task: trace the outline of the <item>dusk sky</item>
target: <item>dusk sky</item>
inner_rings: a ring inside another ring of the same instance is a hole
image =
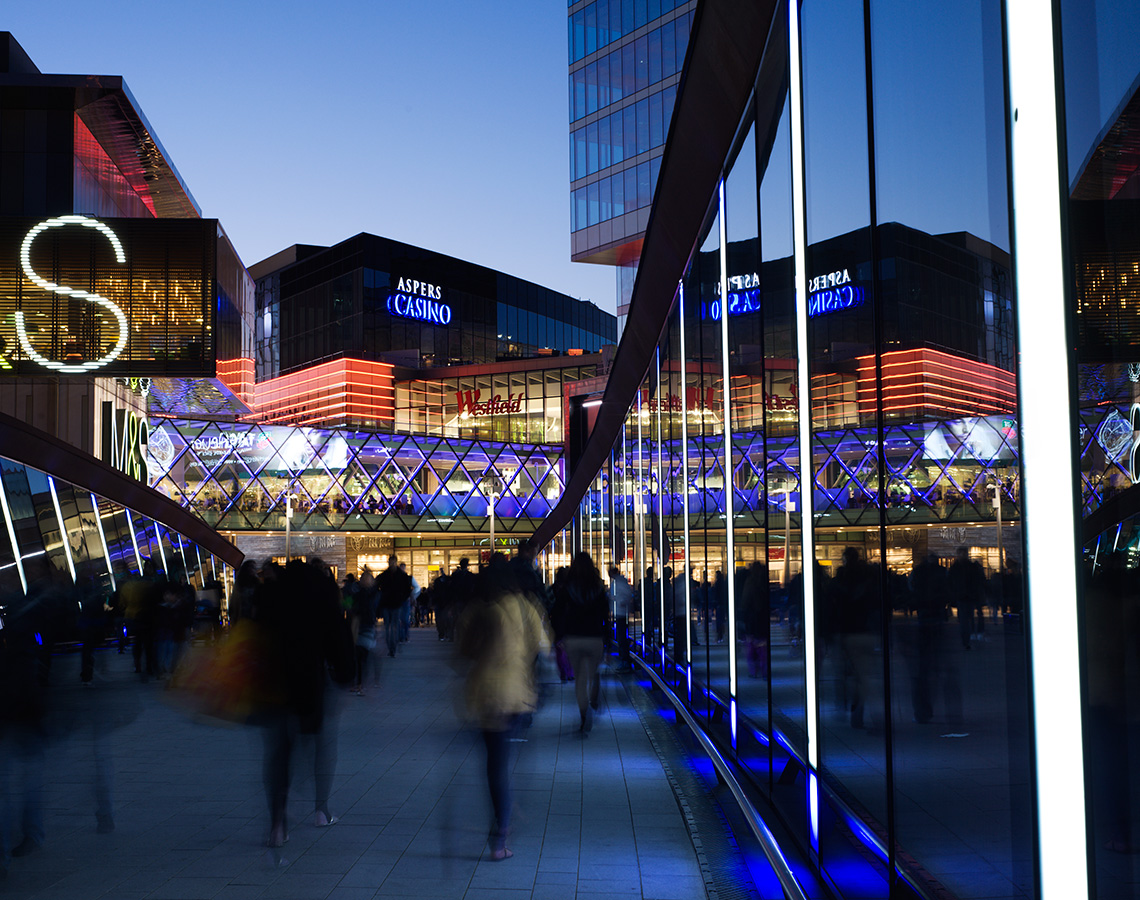
[[[206,217],[219,218],[247,267],[294,243],[330,245],[365,230],[494,268],[615,310],[613,269],[569,262],[569,220],[566,8],[545,0],[497,0],[492,4],[431,0],[410,4],[391,0],[255,3],[248,0],[195,0],[175,8],[132,0],[91,3],[39,0],[35,3],[7,4],[0,29],[11,31],[43,73],[122,75]]]

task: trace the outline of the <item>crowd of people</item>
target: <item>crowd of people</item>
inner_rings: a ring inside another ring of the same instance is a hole
[[[312,760],[312,825],[326,828],[338,820],[328,803],[337,763],[338,697],[343,693],[361,694],[381,684],[381,663],[402,653],[413,625],[434,625],[440,641],[451,642],[454,662],[463,675],[463,704],[469,724],[481,733],[487,756],[487,782],[494,818],[489,837],[489,859],[510,858],[511,798],[508,771],[512,739],[540,706],[551,647],[558,645],[567,660],[567,680],[574,679],[582,737],[588,736],[601,699],[599,674],[612,608],[603,579],[588,554],[580,554],[546,586],[535,564],[535,548],[525,543],[512,559],[495,552],[476,573],[467,559],[423,588],[394,555],[382,571],[364,570],[338,584],[329,566],[318,559],[242,563],[223,619],[222,586],[212,580],[196,591],[183,571],[160,572],[150,563],[139,576],[116,572],[115,588],[93,576],[72,579],[46,563],[24,596],[0,604],[0,878],[14,858],[34,852],[44,843],[42,774],[46,749],[54,737],[52,708],[65,693],[53,690],[52,659],[61,642],[79,635],[81,685],[94,685],[88,722],[94,739],[96,824],[100,833],[114,830],[111,763],[104,738],[132,718],[122,710],[99,705],[110,694],[101,673],[109,653],[126,654],[139,683],[164,684],[175,702],[194,713],[257,727],[263,739],[262,771],[268,817],[267,846],[277,851],[289,838],[289,794],[298,759]],[[629,601],[627,582],[617,613],[623,636]],[[619,647],[628,666],[627,640]]]

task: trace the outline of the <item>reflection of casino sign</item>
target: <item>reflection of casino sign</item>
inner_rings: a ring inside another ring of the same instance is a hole
[[[761,305],[761,294],[758,274],[754,273],[750,275],[731,276],[727,280],[729,289],[727,307],[729,316],[759,312]],[[700,318],[719,320],[721,315],[721,304],[719,296],[710,302],[701,301]]]
[[[398,279],[397,290],[389,295],[387,302],[387,310],[394,315],[440,325],[448,325],[452,319],[452,309],[447,305],[438,301],[442,300],[442,290],[439,286],[402,277]]]
[[[475,417],[493,416],[503,414],[517,413],[521,411],[524,392],[513,394],[508,393],[505,400],[500,394],[496,394],[487,400],[481,402],[482,390],[456,391],[456,397],[459,408],[459,414]]]
[[[809,284],[808,317],[813,317],[861,305],[864,299],[864,293],[862,288],[852,285],[849,271],[845,269],[813,278]]]

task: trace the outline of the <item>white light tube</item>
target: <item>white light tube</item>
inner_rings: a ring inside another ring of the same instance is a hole
[[[719,237],[722,362],[723,467],[722,472],[724,494],[726,553],[724,565],[727,593],[727,603],[729,666],[729,695],[735,701],[737,690],[735,586],[736,577],[735,568],[733,470],[729,354],[727,256],[727,218],[725,182],[723,176],[718,183],[719,225]],[[736,705],[731,703],[733,744],[735,748],[736,721],[735,717]]]
[[[814,770],[819,766],[818,739],[819,720],[816,661],[816,630],[814,596],[814,541],[813,452],[811,440],[811,395],[809,365],[806,259],[807,252],[803,128],[802,80],[800,52],[799,0],[789,0],[789,75],[790,131],[792,151],[793,238],[794,242],[797,354],[799,459],[804,641],[806,677],[806,710],[808,741],[807,754],[809,766]]]
[[[7,530],[10,540],[21,584],[22,590],[27,594],[27,582],[22,560],[21,551],[17,541],[5,488],[2,477],[0,477],[0,501]]]
[[[53,477],[47,475],[47,480],[54,510],[57,518],[61,540],[73,583],[77,581],[76,571],[68,537]]]
[[[1068,317],[1062,231],[1063,181],[1058,134],[1053,1],[1049,0],[1010,0],[1006,3],[1010,90],[1015,277],[1019,336],[1022,488],[1028,595],[1034,614],[1029,615],[1033,686],[1041,900],[1084,900],[1089,896],[1086,830],[1077,604],[1080,586],[1076,564],[1080,541],[1071,501],[1078,493],[1068,422],[1076,400],[1069,388],[1074,354],[1065,325]]]

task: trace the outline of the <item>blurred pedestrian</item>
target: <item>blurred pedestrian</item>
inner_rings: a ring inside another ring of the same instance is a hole
[[[350,575],[346,578],[345,597],[349,604],[349,612],[355,647],[355,675],[352,687],[352,693],[363,696],[369,663],[376,645],[377,633],[377,621],[376,592],[370,571],[366,568],[359,582]]]
[[[464,690],[465,706],[469,717],[481,730],[486,748],[488,784],[494,815],[490,836],[490,860],[501,861],[514,855],[506,845],[510,831],[512,804],[509,777],[510,742],[521,716],[535,711],[537,698],[534,682],[535,658],[546,643],[546,636],[536,608],[520,593],[501,553],[495,553],[487,569],[479,577],[476,591],[457,624],[457,650],[469,664]]]
[[[384,618],[385,628],[385,638],[389,657],[395,657],[398,644],[402,608],[409,598],[412,590],[412,579],[400,567],[396,555],[390,555],[387,569],[376,579],[379,596],[379,604]]]
[[[340,605],[336,582],[319,561],[308,563],[291,559],[281,576],[278,566],[267,566],[253,615],[262,630],[262,663],[259,668],[281,701],[269,704],[256,716],[263,728],[265,743],[264,782],[271,819],[268,846],[279,849],[288,838],[287,802],[291,777],[291,756],[299,736],[314,742],[315,806],[313,824],[323,828],[337,821],[329,809],[329,799],[336,762],[337,731],[333,702],[327,695],[329,675],[340,685],[352,681],[353,655],[351,632]]]
[[[592,729],[593,713],[598,709],[600,685],[598,670],[604,654],[603,639],[607,627],[608,605],[604,584],[589,554],[581,551],[574,558],[567,574],[565,589],[556,600],[552,616],[562,630],[562,637],[576,680],[576,694],[580,715],[580,731],[586,735]]]
[[[611,565],[609,569],[610,583],[609,594],[611,602],[618,656],[622,669],[631,669],[630,648],[628,629],[628,617],[629,607],[632,600],[632,588],[617,566]]]
[[[961,641],[965,650],[971,650],[971,641],[980,639],[983,617],[980,613],[986,585],[984,570],[980,563],[969,558],[968,549],[963,546],[957,549],[955,561],[951,564],[947,577],[951,604],[956,607]]]
[[[7,873],[10,858],[26,856],[38,850],[44,842],[43,793],[45,759],[48,737],[48,718],[52,697],[49,678],[52,649],[56,640],[74,620],[75,604],[68,578],[54,568],[44,556],[25,565],[30,579],[26,593],[15,593],[3,599],[0,638],[0,879]],[[18,844],[13,837],[18,826],[21,838]]]

